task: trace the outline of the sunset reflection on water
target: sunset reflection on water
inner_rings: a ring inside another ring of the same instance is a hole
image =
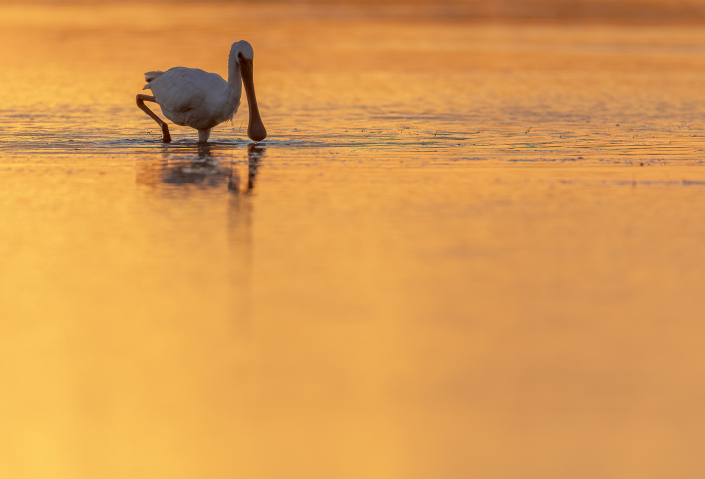
[[[282,477],[347,478],[699,477],[701,472],[703,364],[699,343],[705,328],[703,224],[699,213],[704,205],[705,33],[698,24],[601,22],[483,21],[467,16],[448,18],[446,10],[378,10],[369,6],[223,5],[0,6],[0,81],[4,98],[0,113],[0,332],[0,478]],[[162,145],[157,125],[134,106],[147,71],[183,65],[226,75],[229,44],[243,38],[253,43],[256,92],[269,137],[257,145],[246,139],[246,101],[232,122],[215,128],[209,146],[196,145],[196,131],[174,126],[172,144]]]

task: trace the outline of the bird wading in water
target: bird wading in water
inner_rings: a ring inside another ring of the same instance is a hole
[[[228,64],[228,82],[219,75],[201,70],[182,67],[174,67],[165,72],[155,71],[145,73],[146,84],[143,89],[151,89],[153,96],[138,94],[136,98],[137,106],[158,123],[162,130],[164,143],[172,142],[168,125],[145,105],[145,101],[156,102],[161,108],[163,115],[177,125],[195,128],[198,132],[198,143],[206,143],[212,128],[221,123],[232,119],[240,104],[242,85],[244,85],[249,107],[249,121],[247,135],[254,141],[262,141],[266,136],[266,131],[260,116],[256,100],[253,79],[253,48],[247,41],[241,40],[231,46]]]

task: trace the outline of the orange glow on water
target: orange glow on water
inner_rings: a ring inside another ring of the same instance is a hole
[[[701,166],[705,62],[705,33],[698,27],[515,24],[314,15],[304,7],[221,5],[0,7],[0,79],[4,100],[0,117],[0,313],[0,478],[234,477],[250,478],[608,477],[696,477],[700,471],[703,302],[705,173]],[[269,138],[255,147],[245,140],[246,102],[232,123],[215,128],[210,147],[197,147],[195,130],[173,128],[174,144],[162,146],[156,125],[133,105],[146,71],[184,65],[226,74],[229,44],[244,37],[253,44],[258,99]]]

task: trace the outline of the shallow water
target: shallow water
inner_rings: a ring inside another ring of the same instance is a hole
[[[335,8],[217,6],[213,7],[0,7],[0,85],[0,317],[0,478],[168,477],[327,478],[697,477],[702,474],[704,364],[699,340],[705,332],[704,249],[705,159],[705,33],[701,27],[507,24],[335,14]],[[255,87],[269,138],[255,146],[246,139],[246,101],[232,123],[216,128],[207,147],[196,146],[196,131],[173,126],[174,144],[162,145],[156,124],[133,105],[146,71],[184,65],[226,74],[229,44],[244,37],[255,46]]]

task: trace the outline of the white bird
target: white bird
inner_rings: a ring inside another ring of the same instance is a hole
[[[247,134],[254,141],[262,141],[266,136],[266,131],[259,114],[255,94],[253,80],[253,48],[247,41],[242,40],[232,45],[229,56],[228,69],[229,78],[227,82],[218,74],[206,72],[202,70],[182,67],[174,67],[165,72],[155,71],[145,73],[146,84],[143,89],[150,89],[154,96],[138,94],[136,98],[137,106],[157,122],[162,129],[164,143],[169,143],[171,139],[167,123],[163,121],[144,104],[145,100],[158,103],[165,117],[180,126],[189,126],[198,130],[200,143],[207,142],[212,128],[227,120],[231,120],[239,108],[243,83],[249,106],[249,121]]]

